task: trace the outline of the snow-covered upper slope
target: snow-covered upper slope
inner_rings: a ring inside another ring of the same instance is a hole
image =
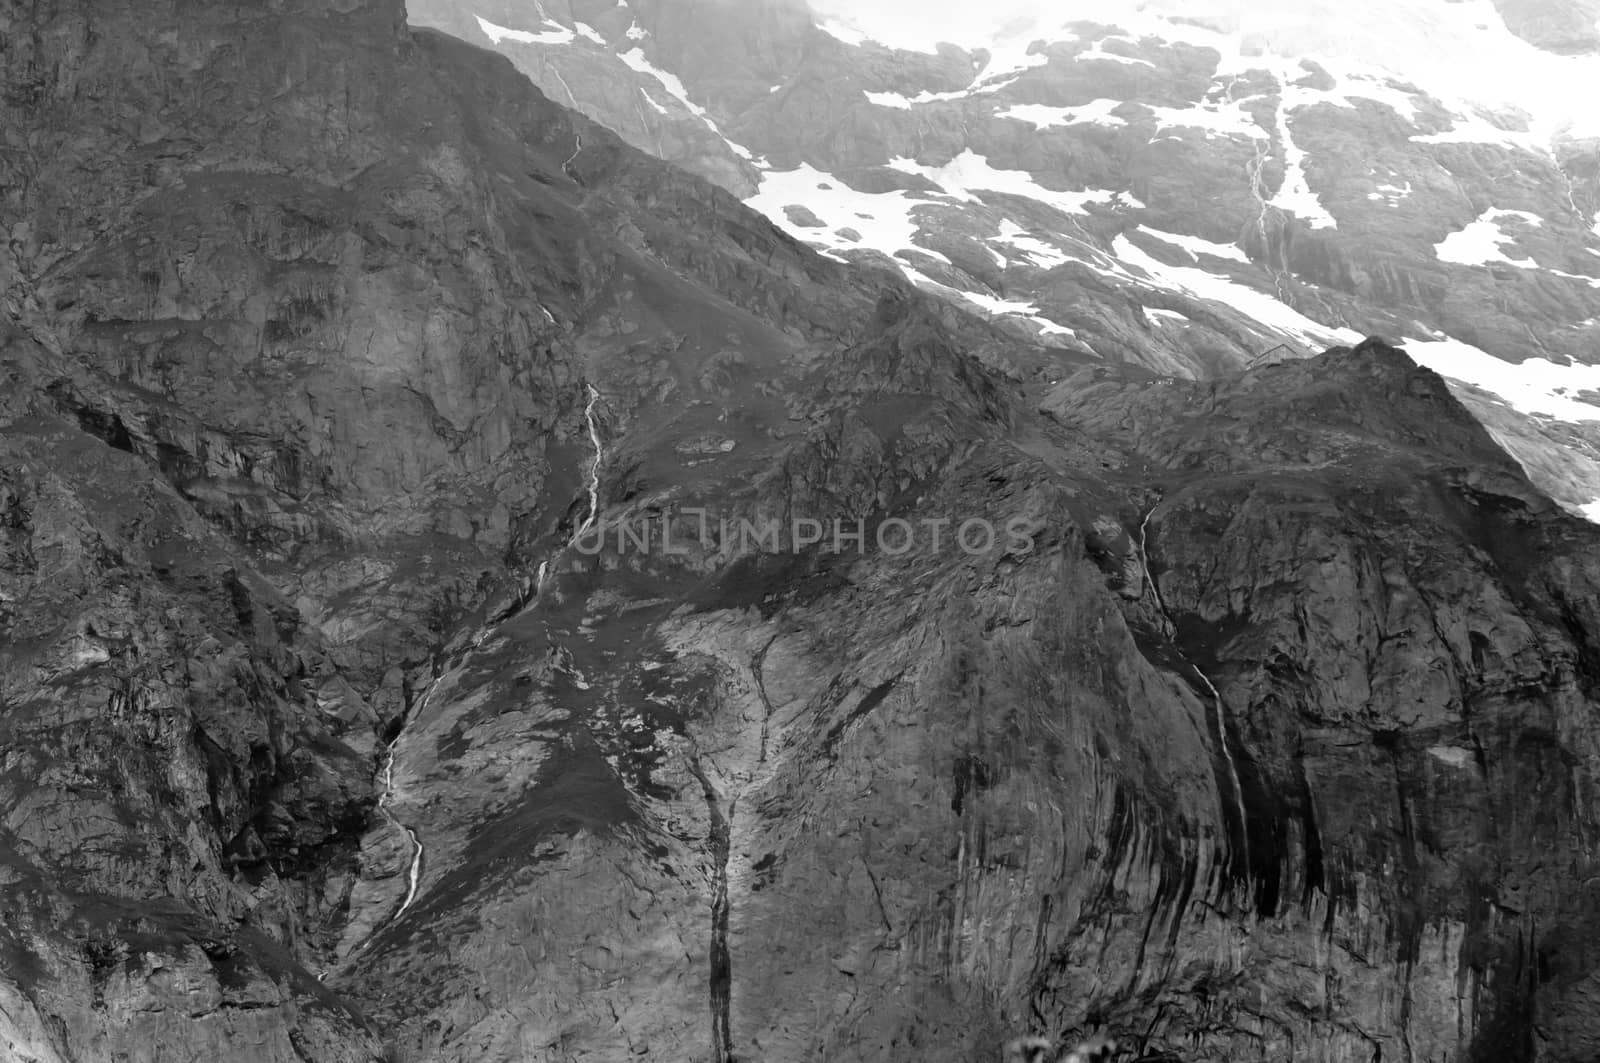
[[[1513,35],[1494,7],[1530,0],[1304,0],[1288,6],[1259,0],[1059,0],[919,0],[912,15],[900,0],[809,0],[824,16],[778,29],[761,19],[782,5],[755,4],[709,17],[697,3],[586,8],[587,23],[536,5],[522,19],[484,11],[475,28],[555,94],[653,150],[720,182],[795,236],[836,259],[892,265],[913,282],[1042,339],[1173,374],[1202,375],[1274,357],[1297,357],[1374,332],[1405,342],[1417,361],[1501,398],[1500,415],[1600,425],[1591,352],[1600,332],[1600,189],[1582,156],[1569,173],[1553,134],[1600,129],[1600,112],[1580,106],[1600,93],[1600,56],[1552,56]],[[748,11],[750,26],[719,38]],[[772,53],[748,58],[740,40]]]
[[[1188,129],[1256,144],[1257,160],[1272,157],[1280,170],[1276,187],[1259,192],[1264,225],[1269,207],[1313,230],[1339,227],[1309,176],[1310,155],[1297,130],[1296,116],[1320,105],[1353,108],[1376,102],[1407,123],[1419,122],[1422,100],[1441,100],[1449,126],[1408,136],[1418,145],[1484,145],[1545,155],[1557,136],[1600,135],[1600,56],[1551,56],[1512,34],[1490,0],[1444,3],[1437,0],[1311,0],[1290,5],[1244,0],[1156,0],[1135,4],[1064,2],[1019,4],[1009,24],[992,6],[957,5],[909,19],[883,0],[831,11],[851,40],[933,52],[939,39],[994,51],[986,70],[1012,71],[1043,62],[1045,41],[1069,41],[1079,34],[1073,20],[1115,24],[1132,41],[1180,42],[1217,49],[1213,85],[1235,76],[1269,74],[1279,95],[1268,123],[1252,99],[1227,92],[1187,106],[1161,106],[1103,97],[1073,106],[1014,101],[992,113],[1041,131],[1078,126],[1125,127],[1135,112],[1154,116],[1157,137]],[[1285,303],[1282,273],[1275,293],[1250,282],[1250,259],[1236,246],[1139,226],[1139,232],[1194,255],[1191,266],[1157,258],[1124,234],[1111,239],[1109,259],[1076,237],[1051,241],[1006,219],[986,247],[1004,267],[1027,262],[1053,269],[1074,262],[1119,283],[1228,309],[1307,349],[1358,340],[1361,334],[1345,325],[1325,323]],[[1600,406],[1584,399],[1600,391],[1600,369],[1507,351],[1499,356],[1425,325],[1402,337],[1413,360],[1501,399],[1520,414],[1572,423],[1600,422]],[[1511,266],[1600,287],[1600,280],[1561,269],[1517,247],[1517,232],[1542,226],[1545,219],[1527,210],[1490,206],[1464,228],[1444,234],[1432,248],[1439,262],[1458,267]],[[1093,188],[1063,195],[1040,189],[1032,177],[1008,173],[969,149],[941,167],[895,158],[889,165],[926,178],[951,199],[970,202],[977,187],[1027,196],[1067,214],[1125,205]],[[902,269],[917,283],[951,292],[969,303],[1092,347],[1091,338],[1050,318],[1051,309],[1033,300],[994,297],[948,285],[902,262]],[[998,82],[975,79],[967,89],[920,94],[868,93],[869,102],[905,110],[989,93]],[[1399,211],[1419,191],[1410,180],[1374,182],[1362,199]],[[1147,324],[1182,331],[1194,323],[1186,314],[1144,307]],[[1074,60],[1143,63],[1137,56],[1110,54],[1099,36]],[[1306,58],[1317,59],[1324,82],[1306,82]],[[896,232],[895,243],[917,243],[920,230]],[[942,196],[909,195],[908,220],[919,197],[928,203]],[[1593,519],[1600,514],[1598,501],[1582,510]],[[931,207],[920,215],[931,226],[937,214]]]
[[[1441,99],[1465,101],[1494,108],[1515,107],[1527,112],[1532,131],[1544,138],[1563,132],[1575,136],[1600,135],[1600,55],[1558,56],[1540,49],[1512,33],[1491,0],[1207,0],[1005,0],[983,4],[910,0],[813,0],[837,33],[854,41],[875,40],[895,48],[933,52],[940,42],[955,42],[968,49],[988,48],[998,56],[1025,55],[1031,41],[1066,39],[1074,22],[1113,24],[1132,34],[1217,48],[1223,56],[1223,73],[1262,65],[1273,57],[1294,61],[1310,58],[1384,71],[1417,84]]]

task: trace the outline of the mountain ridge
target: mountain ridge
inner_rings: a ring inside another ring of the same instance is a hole
[[[1127,35],[1114,24],[1129,12],[1103,12],[1052,37],[1023,33],[999,51],[906,52],[830,33],[827,19],[802,20],[794,6],[553,5],[541,9],[546,26],[581,27],[568,43],[501,44],[537,82],[573,96],[642,149],[664,155],[727,187],[801,238],[841,258],[884,265],[1036,337],[1191,376],[1245,363],[1283,341],[1302,354],[1375,331],[1405,339],[1414,356],[1460,380],[1459,391],[1543,485],[1576,512],[1600,495],[1592,410],[1572,397],[1591,390],[1600,203],[1589,139],[1549,141],[1520,131],[1516,115],[1495,117],[1349,57],[1276,55],[1228,23],[1142,12]],[[1550,16],[1537,5],[1467,5],[1483,25],[1426,14],[1450,33],[1488,33],[1524,67],[1534,51],[1511,34]],[[522,25],[515,10],[423,0],[412,17],[481,40],[480,22]],[[1176,259],[1143,241],[1143,233],[1186,248]],[[1391,18],[1415,36],[1410,6]],[[702,53],[721,46],[731,63],[707,62]],[[1362,31],[1353,13],[1324,21]],[[1106,297],[1108,284],[1127,293],[1121,309]]]

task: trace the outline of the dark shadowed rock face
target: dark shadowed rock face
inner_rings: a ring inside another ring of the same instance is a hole
[[[1600,533],[1551,502],[1436,377],[1379,340],[1196,382],[1043,348],[886,275],[820,258],[715,187],[645,156],[543,96],[505,61],[436,33],[406,30],[392,3],[146,5],[83,0],[0,8],[0,231],[0,898],[0,1057],[33,1060],[918,1060],[994,1059],[1009,1037],[1107,1034],[1124,1060],[1592,1060],[1600,1049],[1593,858],[1600,679]],[[757,63],[780,62],[796,9],[772,3],[732,29]],[[603,547],[567,546],[593,513]],[[825,543],[790,549],[812,521]]]

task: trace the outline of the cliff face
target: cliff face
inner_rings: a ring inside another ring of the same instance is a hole
[[[406,30],[396,4],[146,5],[79,0],[0,7],[4,320],[0,325],[0,893],[0,1041],[8,1058],[44,1060],[986,1059],[1016,1032],[1112,1031],[1129,1059],[1590,1060],[1600,1048],[1593,937],[1599,534],[1543,496],[1436,377],[1380,342],[1195,383],[1041,348],[887,276],[820,258],[718,189],[651,159],[542,96],[504,61],[435,33]]]
[[[166,1058],[184,1044],[217,1058],[256,1044],[259,1058],[366,1058],[380,1042],[346,1002],[315,981],[348,935],[352,889],[402,889],[407,855],[391,827],[370,837],[379,755],[430,674],[432,658],[492,591],[512,603],[564,525],[586,444],[582,371],[566,334],[618,278],[657,217],[727,218],[726,199],[643,158],[619,156],[613,138],[530,92],[520,74],[443,38],[410,34],[398,4],[160,6],[75,3],[0,9],[4,95],[5,426],[3,636],[8,876],[7,1012],[13,1049],[51,1059]],[[717,275],[729,299],[748,299],[765,270],[728,239],[679,231],[660,257]],[[587,197],[571,175],[587,164],[616,178],[614,195]],[[774,318],[818,316],[799,295]]]

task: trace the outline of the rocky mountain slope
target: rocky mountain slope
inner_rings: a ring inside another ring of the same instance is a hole
[[[1244,1],[974,6],[950,32],[977,35],[941,44],[939,18],[874,17],[875,4],[836,4],[819,17],[798,0],[728,3],[682,0],[415,0],[411,20],[502,50],[549,95],[598,119],[634,144],[717,182],[829,256],[896,267],[919,285],[996,315],[1019,333],[1170,375],[1201,377],[1264,357],[1300,356],[1374,332],[1404,340],[1412,357],[1452,378],[1458,394],[1543,487],[1571,508],[1600,510],[1600,235],[1600,131],[1586,102],[1600,83],[1600,47],[1593,4],[1524,0],[1276,5]]]
[[[644,154],[538,91],[502,57],[406,22],[392,0],[0,1],[0,279],[0,899],[0,1057],[49,1063],[113,1061],[995,1060],[1006,1037],[1107,1032],[1124,1060],[1591,1060],[1600,1049],[1595,958],[1600,531],[1547,498],[1436,374],[1377,340],[1195,380],[1166,363],[1115,362],[810,249],[727,192]],[[799,8],[770,6],[748,40],[752,62]],[[1115,322],[1130,304],[1109,286],[1079,304]],[[762,169],[728,148],[731,179]]]

